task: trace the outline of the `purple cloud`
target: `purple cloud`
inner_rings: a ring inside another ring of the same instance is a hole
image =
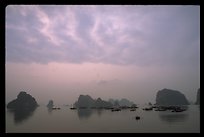
[[[6,61],[11,62],[21,62],[28,63],[35,62],[39,63],[60,62],[78,63],[91,62],[125,65],[129,65],[129,64],[141,66],[158,65],[181,65],[192,66],[199,65],[200,49],[200,6],[30,6],[21,6],[16,5],[6,7]]]

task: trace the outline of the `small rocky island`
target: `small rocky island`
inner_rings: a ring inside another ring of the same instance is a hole
[[[80,95],[78,99],[74,104],[72,108],[69,109],[74,109],[81,108],[79,109],[83,108],[82,109],[88,108],[95,109],[109,109],[113,111],[120,111],[122,109],[133,109],[130,111],[135,111],[136,108],[139,108],[134,103],[124,98],[120,100],[116,99],[117,100],[111,99],[109,99],[109,101],[102,100],[101,98],[93,99],[91,96],[87,95]]]
[[[15,99],[8,103],[7,106],[8,109],[15,109],[13,110],[22,109],[27,109],[27,110],[31,109],[31,110],[36,108],[38,105],[38,104],[35,99],[35,98],[31,96],[32,95],[26,93],[25,91],[22,91],[18,94],[17,99]]]
[[[94,108],[92,107],[99,108],[105,108],[112,107],[112,104],[109,102],[105,101],[100,98],[99,98],[95,100],[91,97],[88,95],[80,95],[78,99],[79,100],[75,102],[74,107],[81,108]]]
[[[14,121],[15,123],[19,123],[29,118],[33,113],[36,108],[37,108],[38,104],[35,99],[35,98],[25,92],[26,91],[22,91],[17,95],[17,99],[15,99],[8,103],[7,106],[8,111],[14,114]]]
[[[47,103],[47,108],[51,109],[52,108],[54,107],[54,103],[53,100],[49,100],[48,105]]]
[[[189,103],[184,94],[183,94],[179,91],[174,90],[170,89],[163,89],[159,91],[158,90],[156,97],[156,105],[189,105]]]
[[[121,100],[115,99],[117,100],[111,99],[109,99],[109,103],[110,101],[113,105],[114,106],[122,106],[125,107],[123,106],[129,107],[133,105],[135,105],[134,102],[127,100],[129,99],[123,98]]]
[[[200,87],[197,92],[197,98],[195,103],[196,105],[200,105]]]

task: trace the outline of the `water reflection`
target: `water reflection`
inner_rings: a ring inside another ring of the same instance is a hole
[[[77,109],[77,112],[79,119],[87,119],[91,117],[91,115],[95,113],[99,116],[101,116],[103,110],[101,109]]]
[[[52,108],[47,108],[49,114],[52,114]]]
[[[163,121],[170,123],[175,122],[183,122],[187,120],[189,113],[188,115],[189,111],[188,112],[189,107],[187,106],[179,106],[180,109],[184,109],[186,111],[180,112],[172,112],[172,110],[167,110],[167,112],[159,112],[159,118]]]
[[[169,114],[159,114],[159,118],[163,121],[170,123],[177,122],[185,122],[188,118],[188,113],[171,113]]]
[[[36,108],[32,108],[34,109],[8,109],[8,112],[12,113],[14,116],[14,120],[15,124],[17,124],[21,123],[25,120],[26,120],[33,115],[34,112]]]
[[[98,110],[94,110],[97,112],[98,116],[101,116],[103,110],[101,109],[96,109]]]

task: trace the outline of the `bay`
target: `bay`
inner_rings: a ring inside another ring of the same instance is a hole
[[[32,112],[12,112],[6,109],[6,133],[200,133],[200,107],[197,105],[189,105],[187,111],[177,113],[169,111],[145,111],[141,109],[145,106],[141,106],[135,111],[130,111],[129,109],[125,109],[120,111],[112,112],[111,110],[99,109],[80,109],[72,110],[66,106],[60,106],[61,109],[57,110],[48,110],[46,106],[40,106]],[[135,119],[136,116],[140,116],[140,120]]]

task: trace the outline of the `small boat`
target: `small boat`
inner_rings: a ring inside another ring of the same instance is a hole
[[[140,107],[134,106],[134,107],[130,107],[128,108],[133,108],[131,109],[135,108],[135,109]]]
[[[136,111],[136,109],[130,109],[130,111]]]
[[[138,120],[141,118],[138,116],[136,116],[135,119]]]
[[[74,110],[78,108],[73,107],[69,109]]]
[[[168,109],[161,107],[157,107],[159,108],[155,109],[155,111],[166,111]]]
[[[54,107],[52,108],[53,110],[60,109],[59,107]]]
[[[154,109],[151,107],[149,108],[143,108],[143,110],[149,111]]]
[[[121,111],[121,109],[117,108],[115,108],[111,110],[112,112],[115,111]]]
[[[155,109],[155,111],[166,111],[166,109]]]
[[[186,109],[178,108],[175,109],[170,112],[181,112],[186,111]]]

